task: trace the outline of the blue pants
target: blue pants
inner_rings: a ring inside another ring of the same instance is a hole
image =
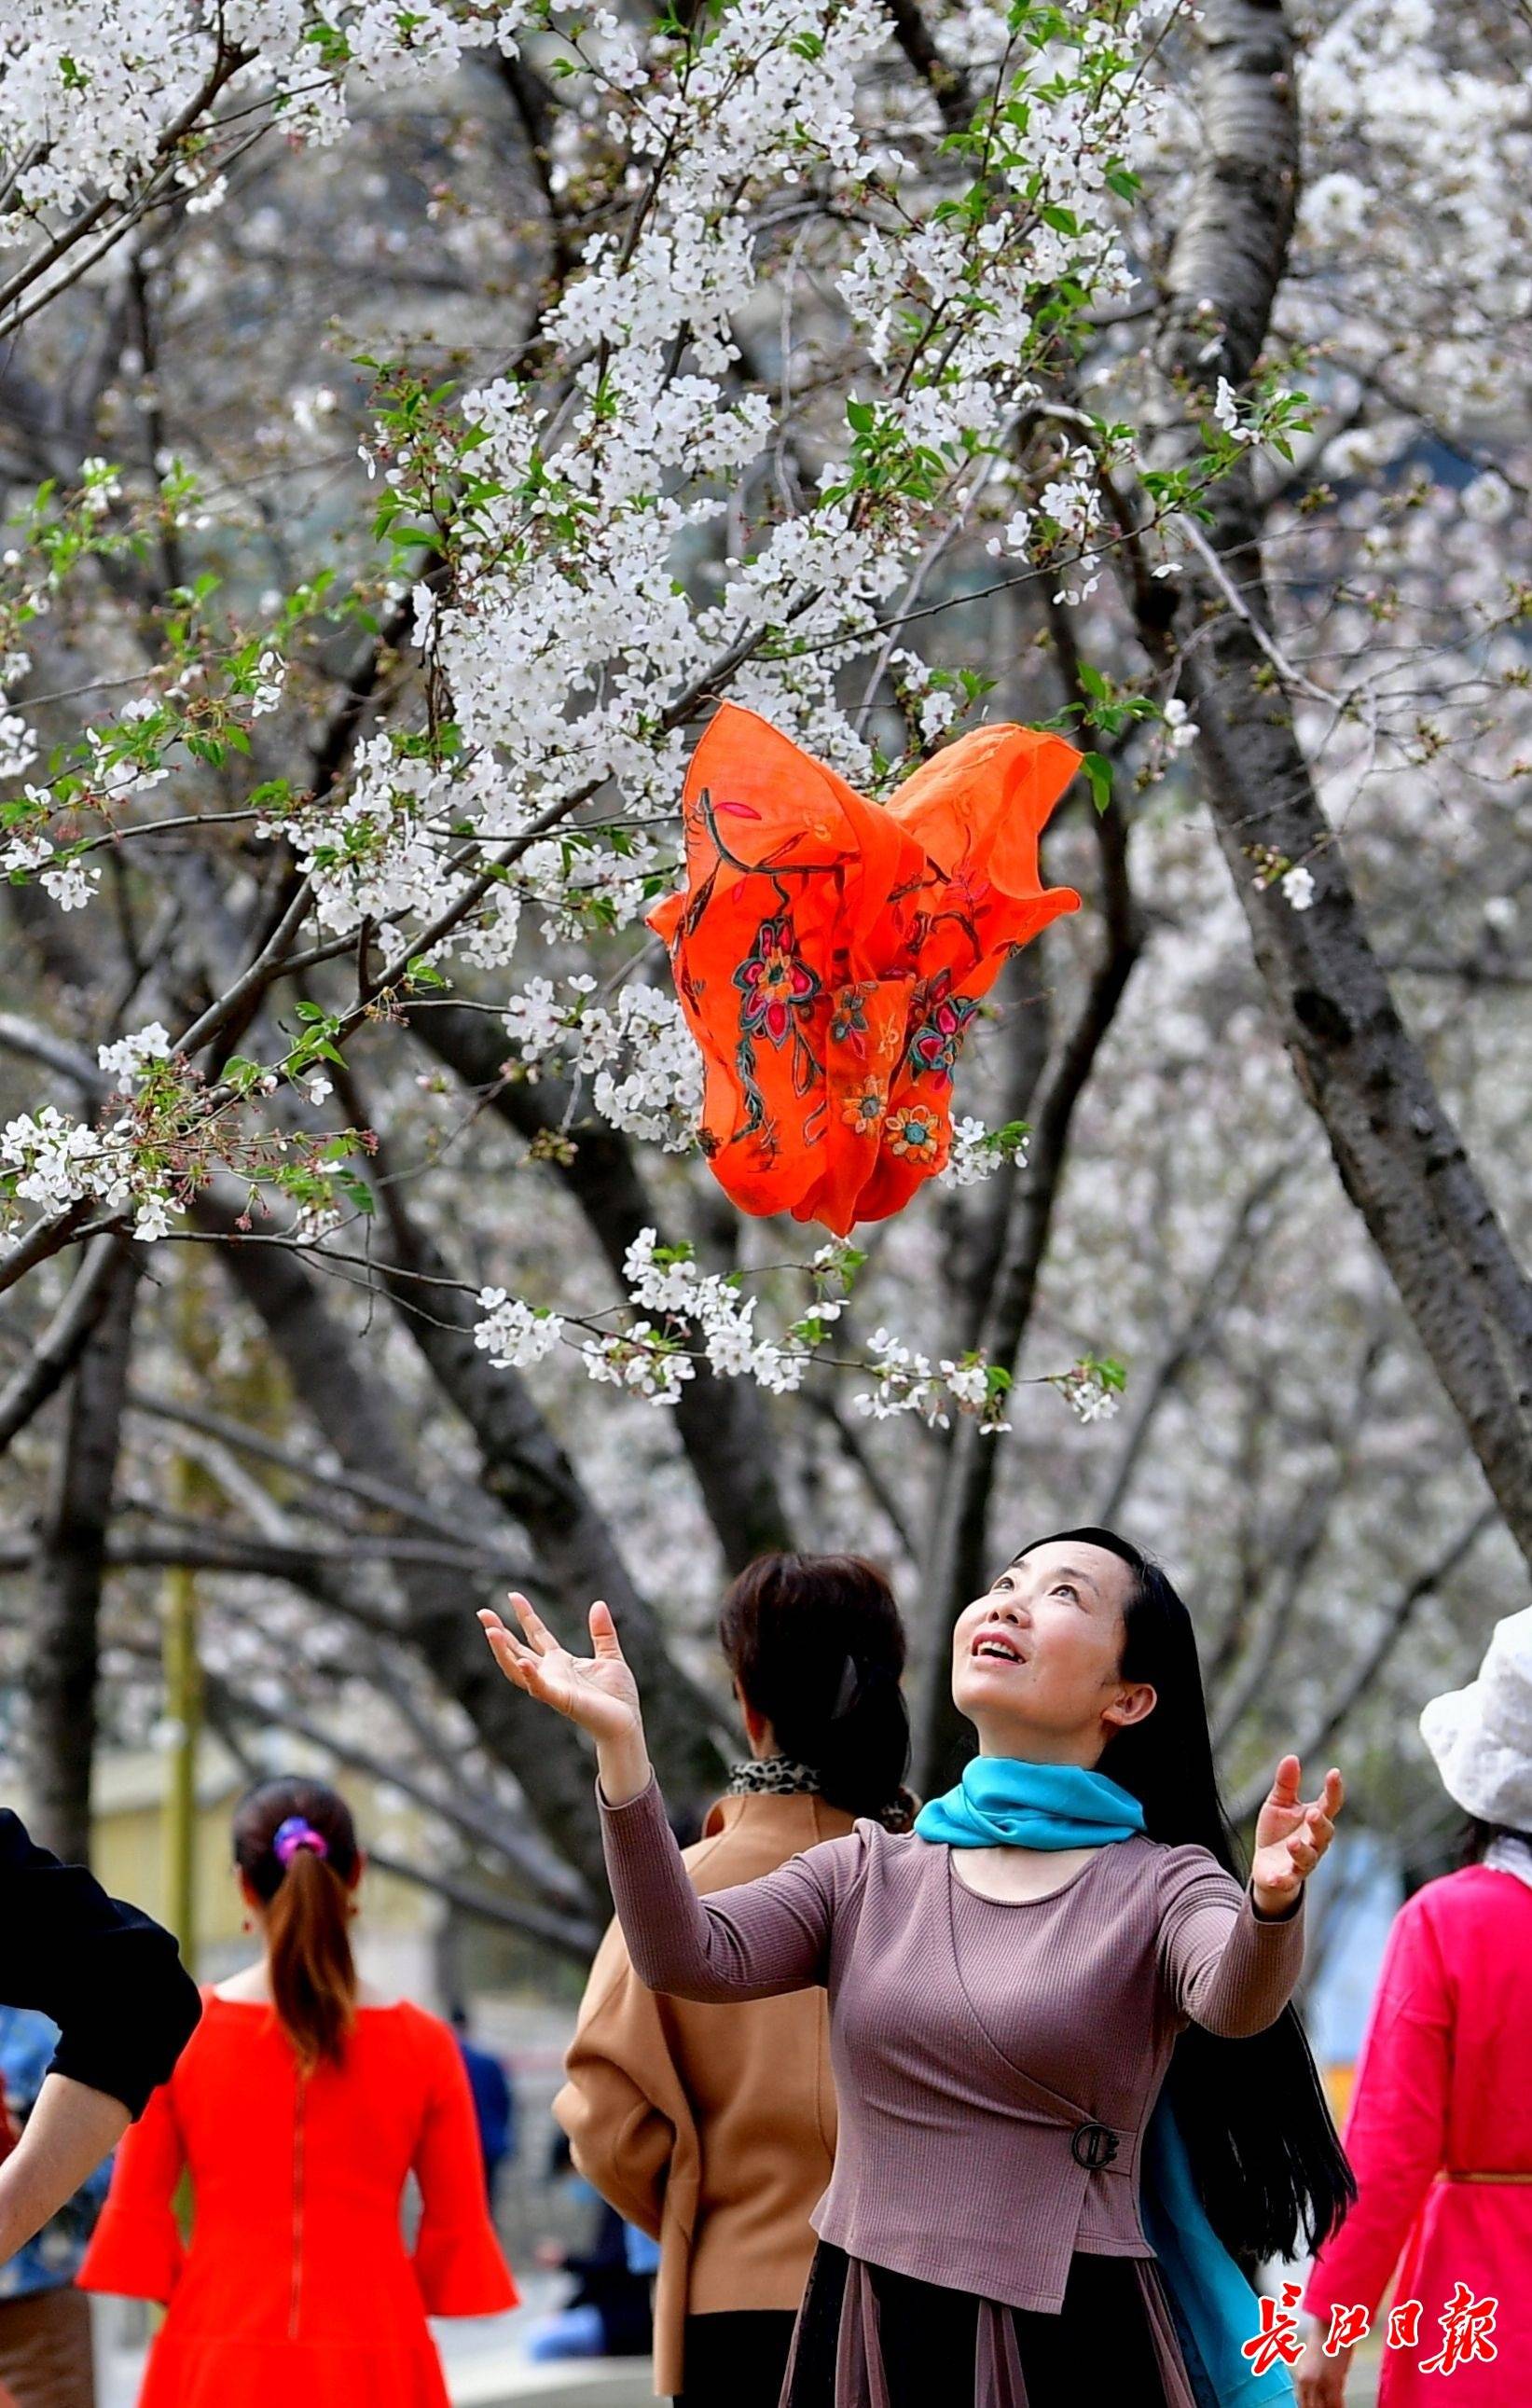
[[[538,2363],[561,2360],[601,2357],[606,2354],[605,2333],[601,2315],[595,2305],[587,2303],[572,2307],[537,2326],[528,2334],[524,2345],[528,2358]]]

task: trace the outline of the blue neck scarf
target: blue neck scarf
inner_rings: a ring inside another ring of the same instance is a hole
[[[1240,2348],[1260,2328],[1257,2297],[1210,2225],[1196,2188],[1190,2157],[1164,2089],[1146,2128],[1140,2168],[1140,2204],[1146,2235],[1156,2254],[1198,2408],[1260,2408],[1294,2398],[1289,2372],[1280,2361],[1258,2376]],[[914,1826],[915,1836],[936,1844],[961,1847],[1012,1845],[1049,1850],[1108,1844],[1142,1833],[1145,1818],[1140,1801],[1107,1776],[1078,1767],[1030,1763],[1013,1758],[978,1757],[967,1765],[959,1786],[924,1805]]]

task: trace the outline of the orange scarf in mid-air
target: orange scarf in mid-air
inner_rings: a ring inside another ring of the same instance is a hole
[[[1061,738],[1012,724],[981,728],[937,754],[881,806],[868,800],[755,713],[723,703],[692,754],[682,796],[688,884],[648,915],[669,950],[680,1005],[706,1059],[701,1142],[721,1185],[744,1212],[816,1220],[837,1233],[895,1213],[948,1160],[953,1066],[978,1005],[1009,954],[1081,901],[1075,891],[1040,885],[1038,838],[1081,758]]]

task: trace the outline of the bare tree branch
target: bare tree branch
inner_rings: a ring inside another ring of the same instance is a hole
[[[1372,1642],[1356,1662],[1344,1684],[1334,1694],[1292,1750],[1306,1761],[1324,1756],[1334,1739],[1375,1685],[1420,1603],[1438,1590],[1498,1518],[1493,1506],[1485,1506],[1453,1534],[1430,1566],[1406,1586],[1384,1614]],[[1270,1784],[1265,1775],[1238,1795],[1232,1810],[1234,1819],[1242,1822],[1257,1811]]]
[[[479,1537],[465,1549],[462,1517],[438,1512],[425,1501],[362,1473],[332,1470],[228,1417],[135,1389],[129,1396],[129,1409],[206,1435],[269,1465],[293,1480],[352,1499],[386,1514],[391,1523],[407,1522],[447,1541],[458,1557],[470,1554],[482,1570],[519,1585],[537,1585],[540,1576],[536,1568],[508,1555],[499,1555]]]
[[[107,1081],[90,1056],[44,1027],[13,1013],[0,1012],[0,1047],[25,1058],[32,1058],[74,1082],[92,1100],[106,1093]]]
[[[1269,1225],[1267,1211],[1292,1169],[1284,1160],[1264,1174],[1244,1196],[1224,1241],[1185,1317],[1140,1394],[1106,1494],[1095,1517],[1098,1526],[1111,1526],[1124,1506],[1161,1411],[1200,1353],[1219,1315],[1236,1297]]]
[[[0,1455],[7,1450],[17,1435],[42,1410],[75,1368],[107,1310],[116,1286],[123,1241],[107,1236],[93,1241],[63,1301],[27,1357],[0,1394]]]
[[[570,1958],[582,1971],[587,1969],[603,1934],[599,1924],[566,1914],[557,1914],[499,1894],[452,1872],[422,1867],[374,1845],[367,1852],[368,1862],[379,1870],[428,1890],[474,1918],[535,1940]]]
[[[793,1546],[795,1539],[775,1472],[769,1421],[761,1393],[751,1383],[719,1378],[700,1361],[676,1406],[676,1426],[728,1569],[736,1572],[761,1554]],[[528,1142],[566,1132],[573,1100],[561,1081],[544,1075],[535,1082],[502,1076],[507,1046],[502,1029],[470,1010],[449,1006],[407,1015],[413,1035]],[[552,1170],[578,1206],[619,1282],[627,1250],[647,1226],[666,1241],[662,1216],[647,1190],[626,1139],[615,1129],[594,1124],[572,1131],[573,1154],[554,1157]]]

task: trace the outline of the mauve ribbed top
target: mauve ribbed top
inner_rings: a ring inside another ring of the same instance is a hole
[[[1037,1900],[1006,1904],[976,1896],[955,1877],[952,1850],[864,1822],[753,1882],[699,1898],[692,1888],[653,1782],[637,1799],[601,1811],[613,1895],[636,1971],[655,1991],[719,2003],[825,1985],[840,2123],[833,2178],[812,2218],[819,2235],[857,2259],[1022,2309],[1058,2311],[1073,2252],[1151,2258],[1138,2207],[1139,2145],[1178,2033],[1192,2020],[1224,2036],[1249,2036],[1272,2023],[1290,1996],[1303,1959],[1303,1902],[1281,1920],[1257,1917],[1251,1896],[1199,1846],[1165,1846],[1141,1836],[1102,1846],[1061,1889]]]

